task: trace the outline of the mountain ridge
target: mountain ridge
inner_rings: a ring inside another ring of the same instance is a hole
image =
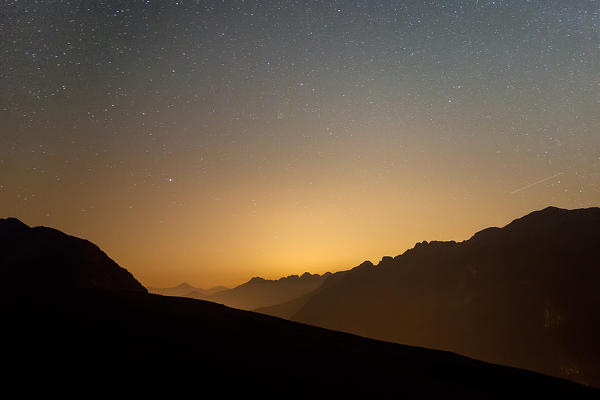
[[[301,322],[385,340],[447,350],[492,362],[525,368],[600,386],[600,348],[592,338],[600,334],[600,318],[589,311],[600,307],[600,298],[596,289],[600,282],[600,259],[597,252],[597,233],[600,229],[600,208],[566,210],[555,207],[548,207],[515,219],[501,228],[494,227],[481,230],[462,242],[448,241],[422,241],[396,257],[384,257],[376,266],[364,263],[350,270],[333,274],[320,288],[299,300],[256,310]]]
[[[185,286],[181,289],[183,284],[170,288],[159,289],[155,288],[148,288],[151,293],[192,298],[211,301],[233,307],[248,310],[275,305],[303,295],[320,286],[332,273],[328,272],[321,275],[305,272],[300,275],[294,274],[276,279],[267,279],[256,276],[246,282],[231,289],[227,288],[216,290],[218,287],[208,290]]]

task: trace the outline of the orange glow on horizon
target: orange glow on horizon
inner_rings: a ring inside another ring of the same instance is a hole
[[[155,287],[173,286],[185,281],[198,287],[235,286],[255,276],[273,279],[292,274],[333,272],[351,268],[368,259],[376,264],[385,255],[395,256],[422,240],[465,240],[477,231],[490,226],[502,226],[527,213],[551,205],[568,208],[599,204],[600,196],[572,198],[572,193],[557,190],[556,182],[545,182],[514,194],[514,190],[544,177],[544,171],[534,165],[525,176],[511,175],[509,167],[495,172],[493,160],[479,160],[477,169],[470,168],[473,159],[459,162],[439,156],[419,163],[418,154],[406,154],[408,167],[396,166],[384,167],[393,161],[392,154],[349,145],[342,155],[316,163],[314,156],[307,155],[297,167],[253,173],[239,166],[221,166],[220,176],[208,185],[198,184],[193,175],[180,175],[159,187],[137,188],[135,199],[130,195],[131,187],[128,181],[111,182],[114,176],[101,177],[97,185],[81,190],[77,185],[70,188],[69,197],[80,203],[90,203],[94,206],[83,210],[64,207],[62,196],[50,197],[41,212],[14,209],[7,211],[30,225],[47,225],[94,242],[145,285]],[[567,180],[574,175],[567,171],[561,178]],[[102,196],[108,191],[113,193],[110,197]]]

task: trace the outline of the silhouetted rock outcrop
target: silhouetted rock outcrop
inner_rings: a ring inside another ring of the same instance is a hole
[[[349,271],[334,274],[315,292],[282,304],[259,310],[267,313],[310,324],[394,342],[448,350],[486,361],[529,369],[600,387],[600,254],[600,208],[569,210],[550,207],[515,220],[503,228],[490,228],[480,231],[464,242],[422,242],[391,260],[386,257],[374,268],[364,263]]]
[[[29,291],[50,291],[70,289],[97,289],[139,292],[147,291],[126,269],[122,268],[91,242],[67,235],[55,229],[44,227],[31,228],[15,218],[0,219],[0,273],[2,277],[3,290],[18,291],[25,287]]]

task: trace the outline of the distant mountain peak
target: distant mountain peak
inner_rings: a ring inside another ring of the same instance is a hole
[[[515,221],[524,220],[528,220],[534,218],[543,217],[545,218],[552,217],[563,214],[568,214],[575,210],[568,210],[560,208],[553,206],[549,206],[542,209],[531,212],[521,217],[514,220]]]
[[[540,212],[544,212],[548,213],[551,212],[564,211],[568,211],[568,210],[560,208],[553,206],[549,206],[541,210],[538,211]]]
[[[261,277],[254,277],[244,284],[245,285],[257,284],[268,283],[287,282],[306,281],[319,279],[324,278],[332,274],[328,272],[322,275],[316,274],[312,274],[309,272],[304,272],[301,276],[296,274],[289,275],[281,278],[272,280],[273,279],[265,279]]]
[[[600,208],[596,207],[573,209],[572,210],[559,208],[554,206],[550,206],[543,209],[534,211],[522,217],[516,219],[509,223],[505,228],[512,229],[518,227],[528,227],[525,229],[537,229],[545,231],[552,225],[561,224],[568,221],[579,220],[589,218],[597,218],[600,214]]]
[[[263,283],[267,281],[263,278],[259,277],[253,277],[246,283],[249,284],[254,284]]]
[[[353,268],[352,269],[351,271],[365,270],[369,270],[374,268],[375,266],[371,261],[367,260],[366,260],[359,265]]]
[[[186,282],[184,282],[176,286],[177,289],[196,289],[195,287]]]
[[[429,243],[428,241],[424,240],[425,241],[415,243],[414,249],[415,247],[415,249],[427,246]]]

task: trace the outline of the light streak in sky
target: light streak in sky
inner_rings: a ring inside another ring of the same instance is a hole
[[[510,192],[511,195],[530,188],[536,185],[540,184],[549,180],[555,178],[564,174],[564,172],[560,172],[550,176],[542,179],[517,189]]]

